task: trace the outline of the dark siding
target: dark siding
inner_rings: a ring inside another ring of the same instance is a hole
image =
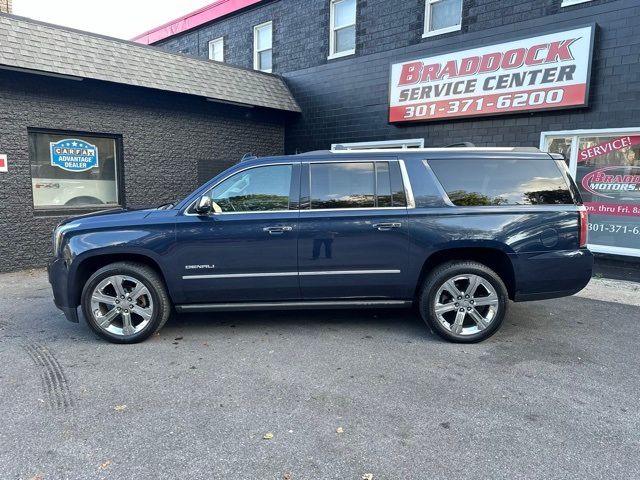
[[[284,121],[281,114],[259,109],[246,109],[207,102],[203,99],[88,81],[79,82],[0,71],[0,152],[9,156],[9,173],[0,173],[0,272],[42,266],[51,252],[51,230],[65,217],[42,217],[33,213],[27,129],[31,127],[119,134],[123,136],[125,204],[130,207],[152,206],[180,199],[214,174],[235,163],[248,151],[261,155],[282,154],[284,146]]]
[[[569,7],[561,7],[561,0],[464,0],[462,27],[459,32],[423,39],[424,0],[358,0],[357,55],[328,62],[329,0],[275,0],[254,7],[188,33],[158,43],[171,51],[189,47],[194,53],[206,56],[206,41],[224,34],[229,47],[226,58],[229,63],[251,66],[252,25],[274,19],[274,72],[284,75],[303,111],[302,116],[294,118],[287,126],[287,153],[327,148],[331,143],[425,137],[428,147],[463,141],[471,141],[479,145],[499,145],[538,146],[541,131],[563,129],[625,127],[640,125],[640,2],[636,0],[596,0]],[[395,61],[501,42],[592,22],[598,23],[593,65],[589,108],[550,112],[395,126],[387,123],[389,65]]]
[[[440,38],[431,38],[428,46],[422,42],[405,48],[363,56],[347,61],[286,73],[285,77],[304,114],[287,126],[287,152],[328,148],[331,143],[409,138],[425,138],[426,146],[439,146],[462,141],[470,141],[480,146],[539,146],[540,132],[552,130],[631,127],[640,125],[640,23],[640,4],[633,0],[620,0],[616,2],[596,2],[563,9],[560,13],[522,22]],[[387,123],[389,64],[401,60],[465,49],[589,23],[595,21],[598,25],[593,58],[589,107],[553,112],[540,112],[461,120],[392,125]],[[530,2],[534,5],[546,2]]]
[[[461,31],[424,39],[422,37],[424,21],[424,0],[357,0],[357,40],[356,57],[395,50],[395,55],[402,55],[402,49],[420,44],[425,53],[444,41],[453,45],[462,42],[457,37],[468,33],[485,31],[489,35],[491,29],[502,27],[501,33],[515,35],[524,28],[521,23],[539,19],[538,26],[557,21],[548,17],[560,13],[579,16],[588,15],[594,21],[600,21],[596,17],[601,11],[618,11],[638,4],[637,0],[596,0],[569,7],[560,7],[562,0],[463,0],[463,15]],[[182,52],[204,57],[208,57],[208,42],[221,36],[225,37],[225,59],[227,63],[252,68],[253,26],[272,20],[274,24],[274,73],[287,73],[327,64],[348,62],[355,57],[332,60],[326,60],[329,53],[329,0],[267,0],[262,3],[185,33],[180,34],[159,42],[154,45],[176,52]]]

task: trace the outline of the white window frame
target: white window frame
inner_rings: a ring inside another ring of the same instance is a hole
[[[258,25],[254,26],[254,41],[253,54],[254,58],[253,60],[254,70],[256,70],[268,73],[272,73],[272,69],[259,69],[259,53],[269,50],[272,50],[272,65],[273,67],[273,21],[269,21]],[[258,31],[268,26],[269,26],[271,30],[271,44],[270,48],[265,48],[261,50],[258,50]]]
[[[441,0],[425,0],[425,17],[422,38],[426,38],[460,30],[462,22],[462,9],[464,0],[461,2],[460,19],[460,24],[430,31],[429,28],[431,17],[431,6],[439,2]]]
[[[209,52],[209,59],[212,60],[217,61],[224,62],[224,37],[220,37],[215,39],[208,42]],[[215,46],[217,43],[221,44],[222,54],[222,58],[221,60],[217,60],[214,58]]]
[[[339,52],[335,51],[336,47],[335,34],[336,31],[351,27],[353,26],[357,28],[357,0],[355,1],[356,13],[353,23],[344,25],[337,29],[335,27],[335,5],[345,0],[330,0],[330,12],[329,35],[330,35],[329,42],[329,54],[328,58],[329,60],[343,57],[355,54],[355,48]]]
[[[389,148],[409,149],[418,148],[424,148],[424,138],[417,138],[415,139],[407,139],[383,141],[360,142],[342,143],[336,143],[331,145],[331,151],[357,150],[384,149]]]
[[[570,175],[575,179],[577,172],[578,142],[580,136],[613,136],[617,134],[623,135],[640,132],[640,126],[635,128],[584,129],[578,130],[550,131],[541,132],[539,148],[541,151],[545,151],[545,145],[548,137],[572,137],[572,145],[569,166]],[[640,257],[640,249],[635,249],[624,247],[618,247],[603,245],[589,244],[587,246],[592,252],[628,256]]]
[[[592,0],[563,0],[561,4],[561,7],[565,7],[589,2]]]

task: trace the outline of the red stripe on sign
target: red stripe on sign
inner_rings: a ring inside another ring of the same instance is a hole
[[[445,100],[402,106],[391,107],[389,111],[389,122],[421,121],[487,115],[503,113],[513,113],[521,111],[561,108],[569,106],[578,106],[586,104],[586,84],[575,85],[537,89],[507,93],[485,95]]]
[[[0,157],[0,168],[6,168],[6,159],[2,157]]]
[[[640,205],[614,203],[592,202],[584,202],[589,214],[609,216],[635,216],[640,217]]]

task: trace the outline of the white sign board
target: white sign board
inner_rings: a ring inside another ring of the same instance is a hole
[[[397,63],[391,66],[389,118],[390,122],[424,121],[485,115],[494,115],[526,111],[586,106],[588,102],[588,92],[595,25],[542,35],[489,46]]]

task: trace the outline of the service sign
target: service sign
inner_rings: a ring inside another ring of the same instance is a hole
[[[585,27],[543,35],[495,45],[393,64],[391,68],[389,121],[394,122],[424,121],[572,107],[586,106],[588,101],[588,91],[594,29],[594,25]]]
[[[640,253],[640,131],[626,135],[591,134],[579,137],[575,178],[579,187],[583,201],[589,212],[589,244],[593,246],[603,246],[608,248],[625,249]]]
[[[57,142],[50,143],[51,166],[56,166],[70,172],[83,172],[99,166],[98,161],[98,150],[96,146],[78,139],[65,139]]]
[[[640,135],[630,135],[611,138],[601,142],[586,146],[578,151],[578,163],[577,172],[582,194],[590,214],[618,217],[633,217],[640,218],[640,160],[636,153],[640,144]],[[636,229],[640,228],[637,224]]]

